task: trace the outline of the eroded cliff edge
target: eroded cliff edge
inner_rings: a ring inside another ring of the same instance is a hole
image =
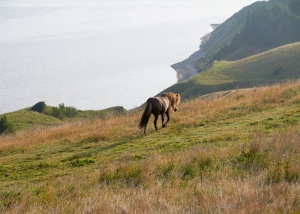
[[[195,62],[199,60],[201,58],[205,57],[206,53],[205,52],[205,46],[211,35],[213,31],[208,33],[207,34],[200,38],[201,42],[200,47],[199,45],[199,50],[195,52],[190,56],[186,59],[180,62],[176,63],[170,66],[177,72],[177,76],[178,82],[179,82],[183,81],[189,78],[198,74],[198,69],[195,64]],[[215,30],[219,25],[220,24],[211,24],[210,26]]]

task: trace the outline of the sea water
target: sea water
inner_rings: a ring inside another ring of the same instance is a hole
[[[61,0],[1,0],[0,5],[0,114],[32,106],[39,101],[44,101],[47,105],[56,106],[61,103],[83,110],[93,109],[97,110],[115,106],[122,106],[127,109],[131,109],[144,103],[148,97],[153,96],[177,82],[176,73],[169,65],[183,60],[199,48],[200,42],[200,37],[211,31],[210,24],[223,22],[235,12],[254,1],[227,1],[217,0],[211,1],[203,0]]]

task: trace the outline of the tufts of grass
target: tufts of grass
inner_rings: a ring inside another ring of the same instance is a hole
[[[5,191],[1,192],[0,197],[0,210],[4,210],[8,209],[12,207],[17,203],[19,203],[21,199],[20,192],[16,192],[12,190],[8,191]]]
[[[126,163],[121,165],[121,166],[116,168],[112,167],[108,169],[102,169],[100,173],[100,176],[99,181],[102,183],[109,184],[118,182],[119,183],[123,183],[127,184],[131,186],[137,186],[141,184],[142,182],[142,172],[141,167],[140,165],[131,163],[132,164],[126,164]]]
[[[76,159],[69,162],[69,165],[73,167],[79,167],[87,165],[94,164],[95,162],[95,160],[86,158],[84,159],[77,159],[79,158]]]

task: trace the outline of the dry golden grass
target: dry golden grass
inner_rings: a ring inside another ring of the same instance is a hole
[[[28,131],[21,131],[13,135],[5,135],[1,136],[0,143],[0,149],[3,150],[8,149],[12,147],[24,147],[28,148],[36,144],[55,144],[59,143],[63,139],[67,139],[70,141],[78,141],[83,139],[92,138],[96,140],[111,140],[122,139],[123,137],[127,137],[137,133],[136,123],[138,115],[131,115],[120,117],[115,117],[108,120],[96,119],[85,121],[85,120],[74,123],[66,123],[62,125],[52,127],[36,129]]]
[[[268,183],[268,172],[255,170],[251,173],[242,174],[238,176],[233,176],[233,169],[227,166],[217,170],[204,170],[202,176],[198,176],[188,179],[182,179],[183,172],[179,167],[191,163],[195,157],[201,163],[213,159],[208,162],[224,161],[240,149],[238,145],[234,148],[224,149],[219,150],[215,147],[199,145],[188,150],[162,155],[154,155],[147,158],[140,164],[124,163],[119,166],[112,165],[109,169],[96,169],[89,171],[81,170],[75,175],[56,178],[53,182],[47,181],[43,185],[37,184],[31,184],[31,192],[26,194],[16,193],[14,205],[6,213],[47,213],[51,212],[58,213],[271,213],[276,212],[288,213],[299,210],[300,202],[300,187],[298,182],[288,182],[282,174],[279,181]],[[288,150],[299,149],[299,138],[295,138],[288,146],[278,142],[286,141],[288,136],[279,134],[268,140],[260,136],[252,140],[247,149],[252,149],[262,151],[268,148],[273,147],[269,154],[268,159],[279,158],[278,161],[283,161],[294,158],[289,156]],[[122,175],[111,183],[99,182],[99,177],[108,171],[114,172],[118,168]],[[140,170],[139,175],[130,177],[132,180],[126,180],[126,175],[135,170]],[[166,174],[159,171],[165,168],[172,163],[174,167]],[[299,135],[299,129],[286,134],[294,137]],[[295,167],[299,168],[299,158]],[[216,163],[209,165],[214,168]],[[251,167],[255,168],[255,163]]]
[[[59,126],[30,130],[0,137],[0,173],[4,173],[0,178],[0,213],[7,213],[296,213],[300,210],[300,83],[296,81],[247,91],[238,91],[234,94],[205,101],[200,99],[189,100],[180,104],[178,112],[172,113],[170,122],[167,128],[155,132],[151,121],[148,126],[149,134],[145,137],[137,127],[142,111],[132,111],[126,115],[109,118],[105,120],[97,119],[69,123]]]

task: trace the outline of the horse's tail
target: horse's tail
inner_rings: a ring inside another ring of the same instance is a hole
[[[147,103],[147,104],[144,111],[139,124],[139,128],[141,129],[146,128],[147,125],[151,114],[152,109],[152,105],[151,103]]]

